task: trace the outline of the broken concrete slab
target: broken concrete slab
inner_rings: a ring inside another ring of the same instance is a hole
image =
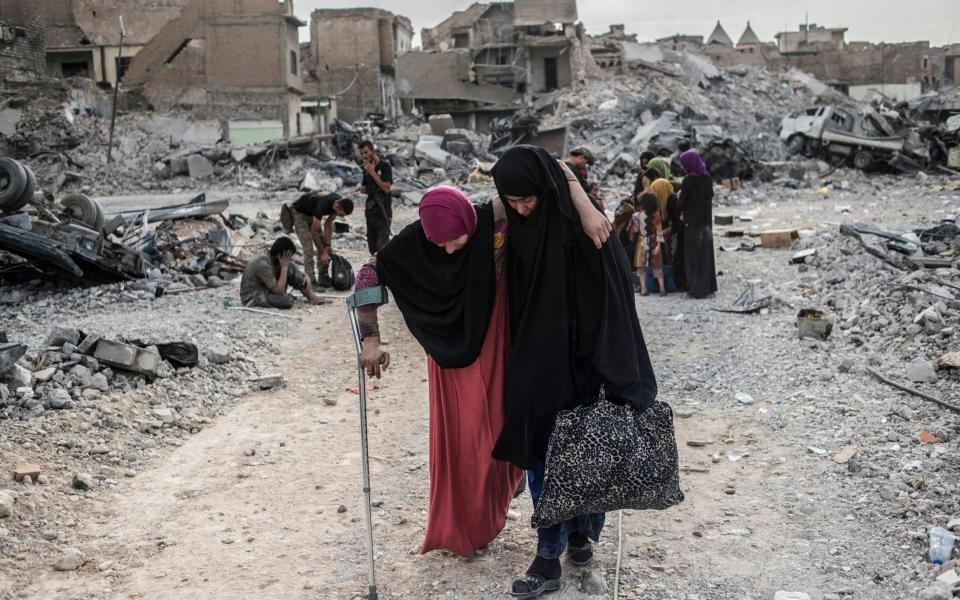
[[[134,346],[110,340],[100,340],[94,353],[94,358],[105,364],[126,369],[132,369],[136,362],[138,349]]]
[[[431,133],[436,136],[442,136],[447,130],[455,127],[454,120],[450,114],[438,114],[429,116],[429,124],[431,129]]]
[[[198,154],[188,156],[186,160],[188,172],[191,178],[196,179],[208,178],[214,174],[214,165],[209,160]]]
[[[44,346],[61,346],[65,343],[70,343],[76,346],[79,342],[80,334],[78,330],[66,327],[55,326],[50,331],[44,341]]]
[[[0,376],[11,370],[15,364],[27,351],[27,346],[22,344],[2,344],[0,347]]]
[[[252,379],[251,383],[254,389],[259,390],[278,389],[284,386],[285,382],[282,374],[272,374]]]
[[[423,160],[442,168],[447,168],[454,156],[442,149],[443,137],[434,135],[422,135],[418,140],[415,147],[415,155],[417,159]]]
[[[22,117],[23,111],[17,108],[6,108],[0,111],[0,135],[8,136],[12,136],[16,134],[18,125]]]
[[[192,121],[184,118],[168,117],[154,117],[141,123],[140,127],[148,133],[169,138],[174,141],[185,144],[198,145],[212,145],[217,143],[222,137],[219,123],[212,121]]]

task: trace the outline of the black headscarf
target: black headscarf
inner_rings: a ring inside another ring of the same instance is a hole
[[[477,206],[478,227],[463,249],[451,254],[428,240],[419,221],[406,227],[378,252],[376,269],[381,281],[390,289],[410,331],[431,357],[443,368],[460,368],[468,366],[479,356],[491,316],[495,295],[496,284],[493,241],[493,210],[490,204]]]
[[[614,236],[599,251],[584,232],[570,195],[568,182],[558,162],[540,148],[519,145],[507,151],[492,170],[498,191],[505,201],[509,227],[508,271],[512,346],[505,385],[505,423],[492,456],[526,469],[543,459],[558,411],[593,401],[601,383],[614,401],[629,402],[642,411],[656,398],[656,382],[637,317],[628,258]],[[520,216],[504,199],[508,196],[539,196],[537,207],[526,219]]]

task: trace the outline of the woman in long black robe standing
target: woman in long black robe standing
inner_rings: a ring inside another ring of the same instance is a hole
[[[559,162],[540,148],[518,145],[505,152],[493,169],[497,190],[505,202],[509,229],[507,274],[508,278],[512,344],[505,385],[505,422],[492,456],[527,470],[531,494],[536,505],[544,482],[544,458],[558,412],[596,401],[602,385],[610,399],[644,410],[656,400],[657,384],[637,316],[628,257],[614,235],[600,245],[587,234],[598,216],[605,219],[596,209],[580,212],[580,207],[591,205],[582,190],[570,184]],[[583,515],[538,531],[537,555],[526,574],[515,581],[510,594],[519,598],[534,598],[561,587],[561,557],[566,549],[574,564],[587,564],[593,557],[591,541],[597,541],[604,522],[604,513]]]
[[[714,194],[712,180],[704,162],[696,150],[689,150],[680,155],[679,160],[686,173],[680,190],[679,201],[681,213],[684,224],[684,262],[688,296],[695,298],[707,298],[718,290],[714,253],[712,203]]]

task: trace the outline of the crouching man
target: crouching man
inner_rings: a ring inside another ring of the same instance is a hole
[[[289,287],[299,290],[312,305],[326,304],[332,301],[320,297],[315,294],[309,280],[292,262],[297,249],[294,243],[289,237],[280,237],[273,244],[268,254],[257,256],[248,263],[241,279],[240,292],[241,300],[244,306],[286,309],[292,308],[296,299],[286,291]]]

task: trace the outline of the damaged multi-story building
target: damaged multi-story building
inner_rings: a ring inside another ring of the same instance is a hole
[[[413,29],[408,18],[384,10],[373,8],[350,8],[346,9],[319,9],[312,12],[310,25],[311,43],[307,45],[308,53],[304,58],[305,88],[311,100],[335,102],[337,116],[349,121],[361,120],[371,113],[382,114],[388,118],[395,118],[401,115],[401,104],[396,92],[397,56],[412,49]]]
[[[421,35],[423,50],[402,55],[398,59],[398,94],[424,114],[450,113],[459,127],[483,129],[493,120],[540,96],[561,88],[577,88],[584,79],[587,61],[592,62],[584,44],[585,36],[582,25],[577,22],[576,0],[517,0],[513,2],[478,3],[457,12],[434,28],[424,29]]]
[[[15,0],[0,0],[0,87],[4,86],[6,81],[16,81],[35,78],[44,72],[44,29],[40,7],[33,3],[20,2]]]
[[[300,99],[303,93],[300,66],[298,29],[306,24],[294,15],[293,0],[192,0],[183,7],[178,17],[166,23],[154,37],[139,51],[123,78],[123,85],[155,110],[187,109],[198,118],[219,120],[224,126],[226,136],[231,139],[264,140],[300,134]]]
[[[43,0],[43,16],[46,26],[46,74],[53,77],[87,77],[104,87],[112,87],[122,78],[135,56],[165,25],[179,16],[182,8],[191,0]],[[39,0],[26,0],[22,4],[33,3]],[[123,22],[123,36],[121,36],[121,18]]]
[[[940,89],[944,72],[938,70],[934,58],[937,54],[928,41],[888,44],[877,44],[866,42],[847,42],[845,38],[846,28],[821,26],[809,23],[800,25],[797,31],[781,32],[777,34],[778,48],[785,65],[799,68],[815,76],[822,81],[858,100],[865,100],[875,93],[899,100],[912,99],[928,91]]]

